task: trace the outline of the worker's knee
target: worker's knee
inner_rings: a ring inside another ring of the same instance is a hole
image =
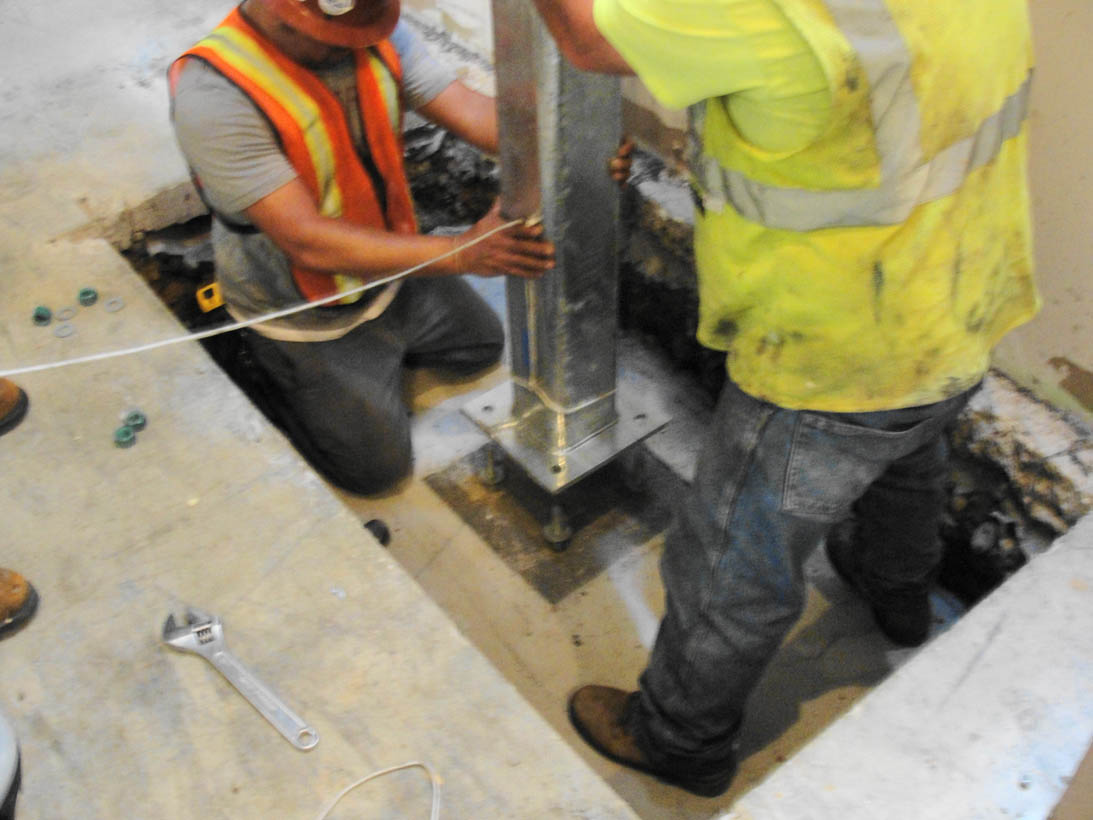
[[[375,495],[392,489],[411,474],[412,458],[408,455],[405,459],[379,464],[369,465],[369,469],[350,468],[332,468],[327,474],[327,478],[338,487],[349,492],[360,495]]]
[[[504,345],[503,335],[495,340],[489,340],[448,353],[437,367],[444,372],[452,376],[461,377],[470,376],[497,364],[500,360]]]
[[[322,462],[314,464],[332,483],[347,491],[362,495],[371,495],[390,490],[411,474],[413,458],[408,426],[404,428],[389,428],[383,432],[373,430],[327,453]]]

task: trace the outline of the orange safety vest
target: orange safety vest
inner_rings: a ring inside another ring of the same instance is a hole
[[[311,193],[321,214],[364,226],[410,234],[417,232],[412,199],[404,168],[398,89],[402,79],[398,53],[388,40],[355,52],[357,87],[363,126],[372,159],[385,185],[386,211],[382,209],[372,179],[356,152],[344,111],[335,96],[314,73],[290,60],[235,10],[209,35],[176,60],[168,71],[172,96],[186,59],[202,59],[239,87],[260,109],[277,132],[283,152]],[[294,281],[309,302],[327,298],[361,283],[356,277],[329,274],[293,266]],[[359,292],[341,301],[351,303],[362,296]]]

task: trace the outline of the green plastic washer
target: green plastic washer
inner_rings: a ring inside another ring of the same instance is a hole
[[[53,316],[52,311],[47,306],[38,306],[34,309],[33,316],[33,320],[36,325],[41,326],[45,326],[51,323]]]
[[[88,287],[80,289],[78,293],[78,300],[81,305],[86,306],[94,305],[98,299],[98,294],[96,290]]]
[[[124,425],[133,429],[131,430],[138,431],[144,429],[147,423],[147,417],[139,410],[132,410],[127,413],[124,419]]]
[[[133,446],[136,442],[136,434],[132,427],[124,425],[115,430],[114,435],[114,441],[116,446],[122,448],[127,448]]]

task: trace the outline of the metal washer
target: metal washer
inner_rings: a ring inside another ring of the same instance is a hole
[[[125,413],[123,417],[124,425],[138,432],[144,429],[147,424],[147,418],[143,412],[138,409],[134,409]]]

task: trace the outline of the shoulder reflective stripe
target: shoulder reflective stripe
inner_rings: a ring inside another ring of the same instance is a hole
[[[921,163],[920,127],[921,116],[912,81],[912,56],[884,0],[826,0],[825,4],[842,33],[855,51],[868,80],[873,124],[877,149],[881,163],[881,186]]]
[[[341,215],[343,208],[342,195],[335,176],[334,149],[320,111],[312,98],[301,90],[296,83],[244,33],[221,27],[201,43],[209,46],[277,100],[299,124],[310,156],[315,164],[316,176],[323,188],[320,209],[323,215],[332,217]]]
[[[926,181],[920,201],[927,202],[942,198],[956,192],[967,175],[992,161],[1000,152],[1004,143],[1018,136],[1021,132],[1028,115],[1032,78],[1031,72],[1020,88],[1005,101],[1001,109],[986,120],[974,136],[956,143],[943,151],[929,163]]]
[[[705,155],[693,170],[702,192],[703,206],[716,212],[729,204],[745,218],[772,228],[801,231],[827,228],[900,224],[919,205],[949,196],[958,190],[969,173],[995,159],[1005,142],[1019,134],[1027,115],[1031,75],[996,113],[983,122],[975,135],[950,146],[928,162],[923,162],[920,140],[921,116],[911,80],[911,55],[883,0],[827,0],[826,4],[840,30],[857,53],[870,84],[870,102],[881,169],[880,184],[870,189],[822,191],[779,187],[756,182],[745,175],[722,167],[715,158]],[[701,128],[702,116],[693,121]]]
[[[400,116],[398,98],[398,88],[395,81],[383,60],[375,54],[369,53],[369,60],[370,67],[380,89],[392,128],[398,129]]]
[[[316,177],[322,187],[320,209],[323,215],[331,217],[340,216],[343,210],[342,195],[335,174],[334,150],[319,108],[309,94],[305,93],[261,48],[242,32],[225,27],[217,30],[210,39],[217,39],[229,49],[227,53],[222,49],[217,50],[229,60],[234,56],[237,67],[246,72],[252,81],[266,89],[299,124],[310,156],[315,165]]]

